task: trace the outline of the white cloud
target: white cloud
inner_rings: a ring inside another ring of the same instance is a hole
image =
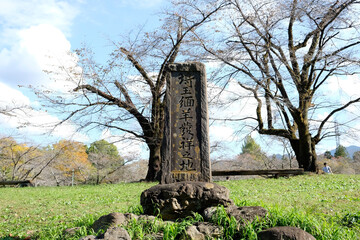
[[[4,115],[0,115],[0,122],[2,126],[19,129],[23,133],[34,135],[45,134],[49,133],[53,136],[57,138],[72,139],[78,141],[88,141],[88,137],[85,135],[77,132],[76,126],[70,122],[67,122],[53,129],[54,125],[60,122],[58,118],[49,114],[45,111],[39,111],[31,108],[32,103],[29,98],[19,91],[10,87],[5,84],[0,82],[0,108],[15,109],[11,112],[12,116]]]
[[[324,96],[324,100],[327,104],[331,104],[333,105],[331,109],[327,109],[328,112],[336,108],[338,108],[347,103],[360,97],[360,91],[359,93],[360,85],[360,75],[348,75],[346,76],[335,76],[329,79],[326,85],[322,90]],[[358,114],[360,105],[359,103],[354,103],[338,113],[334,115],[330,121],[336,121],[340,123],[346,123],[350,126],[354,125],[354,122],[349,122],[356,118],[360,115]],[[327,116],[327,112],[324,112],[321,116],[319,114],[317,119],[322,120]]]
[[[76,55],[71,52],[71,45],[62,32],[54,26],[46,24],[41,24],[18,32],[21,37],[20,45],[20,49],[22,49],[34,58],[41,70],[51,72],[47,77],[51,76],[50,81],[44,77],[42,81],[37,81],[37,85],[44,85],[49,88],[59,91],[67,92],[75,87],[78,80],[78,74],[81,74],[81,68],[77,66],[78,59]]]
[[[331,137],[323,139],[317,146],[317,151],[319,154],[324,152],[327,150],[331,150],[336,148],[336,137],[334,136],[335,130],[335,122],[339,123],[340,144],[345,146],[354,145],[359,145],[358,134],[360,127],[357,120],[360,104],[356,103],[338,113],[332,116],[325,125],[322,133],[330,133]],[[360,93],[358,90],[360,87],[360,79],[358,75],[349,75],[347,76],[335,76],[330,78],[321,90],[322,97],[321,100],[329,105],[333,105],[332,108],[324,109],[320,109],[314,119],[320,120],[316,122],[312,122],[313,127],[317,130],[319,123],[327,117],[331,110],[337,108],[350,101],[360,97]]]
[[[133,99],[136,99],[142,105],[148,105],[152,96],[149,85],[145,82],[141,76],[137,75],[133,75],[131,76],[127,76],[127,78],[131,81],[127,81],[125,87],[126,87],[133,97]],[[158,74],[154,73],[149,73],[149,76],[154,80],[156,80]]]
[[[77,65],[78,59],[75,54],[70,52],[70,44],[62,32],[58,29],[50,25],[39,25],[24,29],[18,31],[19,39],[10,49],[3,49],[0,53],[0,81],[8,84],[13,87],[20,85],[44,86],[51,89],[64,92],[74,88],[76,84],[74,81],[68,81],[69,77],[76,79],[76,74],[80,74],[81,70]],[[43,71],[52,72],[51,79]]]
[[[72,22],[78,13],[76,0],[69,3],[65,1],[51,0],[2,0],[0,3],[0,20],[4,29],[1,34],[1,36],[5,35],[11,38],[3,38],[0,40],[0,44],[6,42],[11,44],[14,39],[13,30],[25,28],[41,24],[49,24],[54,26],[69,34]]]
[[[34,136],[37,135],[49,135],[55,138],[66,139],[70,139],[82,142],[87,142],[89,139],[87,135],[78,132],[76,127],[73,123],[69,122],[64,123],[54,128],[55,125],[60,122],[60,119],[47,113],[46,111],[39,111],[33,110],[29,108],[21,108],[23,109],[15,110],[12,112],[15,116],[0,115],[0,122],[3,127],[12,128],[17,128],[22,134]]]
[[[81,72],[81,69],[76,66],[78,59],[74,54],[70,52],[70,44],[62,32],[58,29],[50,25],[39,25],[27,29],[19,30],[18,34],[21,38],[9,49],[2,49],[0,53],[0,81],[5,82],[9,85],[14,87],[18,85],[31,85],[40,86],[44,85],[47,87],[59,90],[67,90],[74,87],[74,84],[68,81],[64,81],[68,76],[64,69],[77,73]],[[50,80],[48,75],[43,72],[45,70],[58,74]]]
[[[252,129],[244,128],[247,124],[252,125],[247,121],[239,121],[217,120],[220,119],[238,119],[253,116],[255,116],[256,108],[256,102],[254,98],[233,79],[230,81],[226,87],[218,86],[210,82],[208,84],[208,99],[210,100],[209,107],[209,117],[210,125],[209,129],[211,145],[217,144],[217,148],[213,149],[211,154],[211,158],[216,159],[224,158],[227,159],[239,154],[241,150],[239,146],[240,143],[251,130]]]
[[[360,79],[359,75],[346,75],[348,76],[333,77],[328,80],[327,85],[327,92],[328,96],[334,96],[340,99],[342,103],[346,102],[350,99],[358,98],[360,95],[359,88],[360,90]]]
[[[70,43],[65,37],[63,33],[57,28],[52,25],[46,24],[41,24],[25,29],[19,31],[20,41],[20,48],[24,48],[30,55],[34,56],[39,64],[43,68],[48,65],[48,56],[55,55],[56,58],[66,52],[70,50]]]
[[[0,108],[4,108],[8,106],[10,107],[14,107],[29,106],[30,104],[30,99],[22,94],[21,92],[17,90],[12,88],[1,82],[0,83]]]
[[[81,70],[76,67],[77,59],[75,55],[70,52],[71,45],[67,38],[70,34],[70,28],[73,20],[76,16],[78,12],[76,8],[77,1],[72,1],[70,5],[67,1],[47,0],[2,0],[0,3],[0,21],[1,25],[0,32],[0,107],[22,107],[22,109],[15,111],[17,117],[11,117],[0,114],[0,120],[2,127],[18,128],[20,132],[31,134],[44,134],[50,131],[54,125],[60,121],[56,116],[52,116],[48,112],[33,109],[30,107],[40,105],[37,101],[24,95],[27,89],[23,89],[18,90],[18,85],[25,85],[42,86],[59,91],[65,92],[74,86],[63,81],[64,77],[59,75],[54,75],[54,78],[50,80],[43,70],[51,71],[55,72],[62,68],[72,69],[78,72]],[[76,126],[69,121],[54,129],[51,133],[52,136],[80,141],[88,141],[88,136],[76,132]]]
[[[211,125],[209,129],[210,135],[210,139],[218,141],[233,141],[234,139],[234,130],[232,127],[224,125]]]
[[[215,71],[219,69],[223,64],[223,62],[218,60],[209,60],[205,62],[205,65],[208,72]]]
[[[70,29],[72,22],[79,12],[77,8],[81,2],[73,1],[45,0],[2,0],[0,3],[0,21],[1,25],[0,32],[0,70],[0,82],[6,82],[9,86],[24,85],[30,85],[50,83],[47,77],[42,71],[47,70],[54,71],[54,66],[73,67],[77,60],[72,53],[69,54],[70,48],[70,44],[66,37],[70,35]],[[63,90],[62,84],[54,81],[50,87]]]
[[[45,134],[50,133],[52,136],[63,139],[70,139],[81,142],[86,142],[90,140],[88,136],[77,131],[76,125],[71,122],[66,122],[60,125],[55,128],[53,126],[60,121],[57,117],[50,115],[45,111],[31,111],[26,113],[27,114],[23,116],[28,118],[26,121],[30,123],[25,129],[25,131],[31,134]],[[19,118],[21,122],[21,118]]]
[[[249,117],[256,117],[256,109],[257,103],[253,96],[249,95],[249,91],[245,90],[238,84],[236,80],[231,80],[228,84],[226,88],[220,87],[215,85],[211,83],[208,83],[209,114],[211,122],[212,118],[219,119],[239,119]],[[227,125],[233,125],[230,121],[226,121]]]
[[[15,87],[18,85],[32,85],[41,80],[43,81],[45,78],[38,64],[35,60],[34,57],[22,49],[18,46],[14,46],[14,48],[10,49],[2,49],[0,52],[0,81],[9,85],[10,86]]]

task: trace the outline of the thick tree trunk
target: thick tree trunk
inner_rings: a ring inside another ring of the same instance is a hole
[[[315,146],[312,142],[310,137],[310,141],[308,138],[304,139],[300,138],[301,139],[290,140],[291,145],[295,153],[296,159],[300,168],[304,168],[305,171],[316,172],[316,162],[317,160]]]
[[[148,144],[149,150],[150,152],[149,157],[148,170],[147,175],[145,179],[147,181],[160,181],[161,175],[161,156],[160,154],[161,144],[157,143],[155,144]]]
[[[294,120],[296,122],[298,134],[298,139],[290,139],[290,143],[295,153],[297,161],[299,165],[299,168],[304,168],[304,171],[316,172],[316,164],[317,158],[315,146],[315,143],[312,138],[310,132],[310,128],[308,118],[308,111],[310,107],[311,103],[311,97],[306,90],[305,92],[300,92],[300,99],[299,97],[300,105],[300,109],[303,109],[297,114],[293,114]]]
[[[160,181],[161,177],[161,149],[163,136],[164,126],[164,106],[160,97],[160,93],[153,97],[154,99],[152,109],[151,125],[152,127],[149,132],[145,131],[147,136],[148,136],[146,142],[149,148],[150,153],[149,156],[148,170],[147,175],[145,181]]]
[[[97,170],[97,176],[96,181],[96,185],[99,185],[100,183],[100,174],[98,168]]]

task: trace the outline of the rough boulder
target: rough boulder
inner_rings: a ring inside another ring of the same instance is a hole
[[[163,220],[173,220],[179,218],[184,218],[192,215],[192,212],[202,212],[209,207],[221,205],[228,206],[233,203],[229,196],[229,190],[225,187],[213,183],[203,182],[178,182],[176,183],[157,185],[150,188],[142,192],[141,197],[141,204],[145,214],[152,215],[160,214]]]
[[[301,229],[294,227],[287,226],[283,226],[281,227],[276,227],[268,229],[263,231],[258,234],[258,239],[263,240],[284,240],[282,239],[291,240],[316,240],[315,237]]]

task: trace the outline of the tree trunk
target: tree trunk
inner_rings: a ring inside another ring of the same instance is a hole
[[[148,170],[147,175],[145,179],[147,181],[161,181],[161,149],[163,137],[164,125],[165,124],[164,117],[164,106],[162,101],[160,97],[160,91],[158,94],[153,97],[153,101],[151,123],[152,129],[147,129],[143,128],[144,132],[147,137],[146,142],[149,148],[150,154],[149,152],[149,157]],[[159,87],[159,92],[161,89]]]
[[[145,179],[147,181],[160,181],[161,175],[161,151],[161,144],[159,143],[153,143],[148,145],[150,153],[149,156],[148,170],[147,175]]]
[[[302,138],[298,139],[290,140],[291,145],[295,153],[296,159],[300,168],[304,168],[305,171],[316,172],[316,163],[317,159],[316,155],[315,144],[312,143],[311,138],[310,141],[307,139],[300,139]]]
[[[295,153],[299,168],[304,168],[304,171],[316,172],[316,162],[317,158],[315,146],[315,143],[312,138],[309,129],[310,128],[308,118],[308,111],[310,107],[311,103],[312,96],[309,95],[307,91],[303,92],[300,92],[300,96],[299,98],[301,111],[297,114],[293,114],[294,120],[296,122],[298,134],[298,139],[290,139],[291,145]]]
[[[96,185],[99,185],[100,183],[100,176],[99,169],[97,169],[97,176],[96,181]]]

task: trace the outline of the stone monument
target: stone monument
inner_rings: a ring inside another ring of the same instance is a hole
[[[165,123],[164,138],[162,148],[162,174],[161,183],[169,183],[185,181],[198,181],[211,182],[211,168],[209,154],[208,115],[206,84],[206,74],[204,64],[196,62],[189,62],[187,63],[179,63],[169,64],[167,67],[168,74],[165,101]]]

